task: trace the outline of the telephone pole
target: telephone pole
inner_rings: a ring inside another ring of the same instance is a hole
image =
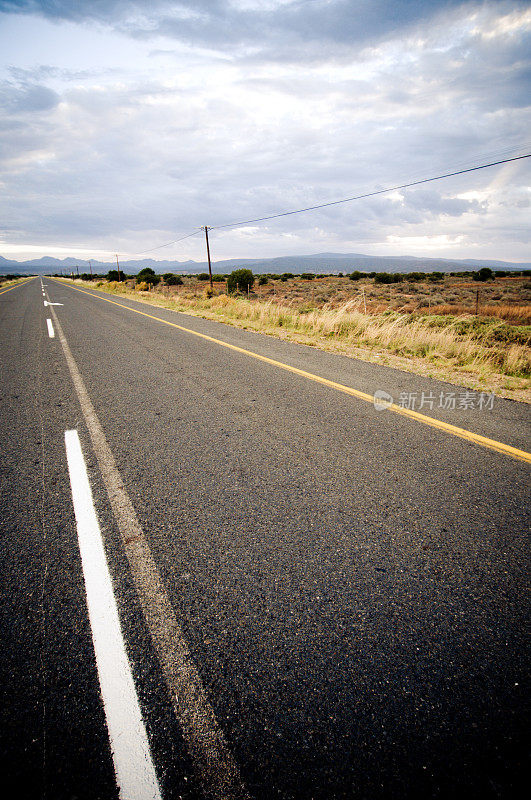
[[[116,260],[118,272],[118,279],[119,283],[121,280],[121,276],[120,278],[121,273],[120,272],[120,268],[118,258],[118,254],[116,254]]]
[[[208,232],[208,226],[204,226],[205,235],[206,239],[206,243],[208,263],[210,287],[213,291],[213,281],[211,265],[211,261],[209,245]]]
[[[92,260],[89,260],[89,264],[91,279],[92,281],[93,275],[91,261]]]

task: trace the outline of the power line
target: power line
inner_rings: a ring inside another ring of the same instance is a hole
[[[443,174],[429,178],[418,180],[412,182],[370,192],[343,199],[320,204],[299,209],[275,214],[259,218],[236,222],[215,226],[209,226],[209,230],[216,230],[231,227],[236,227],[310,211],[380,195],[389,192],[407,188],[483,169],[531,157],[531,153],[501,160],[477,166]]]
[[[193,232],[183,236],[177,239],[161,245],[142,251],[128,255],[142,255],[171,245],[184,240],[191,237],[199,234],[203,229],[201,228]]]

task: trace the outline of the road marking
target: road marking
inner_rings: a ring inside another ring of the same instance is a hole
[[[158,570],[96,413],[53,306],[51,312],[88,429],[107,493],[129,563],[137,594],[162,670],[174,711],[193,762],[196,774],[205,794],[212,800],[248,800],[249,796],[242,781],[238,768],[230,752],[211,705]]]
[[[63,304],[62,303],[54,302],[50,302],[45,300],[44,303],[44,307],[53,306],[63,306]]]
[[[52,320],[48,318],[47,321],[48,333],[50,338],[54,338],[55,336],[55,332],[53,326]]]
[[[1,295],[10,291],[13,289],[25,284],[26,283],[31,280],[35,278],[31,277],[23,280],[16,284],[11,286],[4,290],[0,291],[0,295]]]
[[[223,341],[139,310],[110,299],[76,287],[69,287],[95,298],[102,300],[159,322],[236,352],[243,354],[341,392],[374,405],[375,400],[374,396],[297,368],[285,363],[272,359],[249,350]],[[428,416],[407,408],[403,408],[393,403],[388,406],[387,410],[462,439],[531,464],[531,453],[519,449]]]
[[[77,431],[71,430],[65,432],[65,443],[78,536],[90,623],[117,782],[121,800],[160,800],[161,796],[122,634],[110,576],[85,464]]]

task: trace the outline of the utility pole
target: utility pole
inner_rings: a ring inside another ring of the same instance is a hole
[[[93,279],[93,274],[92,269],[91,260],[89,260],[89,266],[90,270],[91,280]]]
[[[76,264],[77,276],[79,279],[79,266],[77,265]]]
[[[118,260],[118,254],[116,254],[116,260],[118,272],[118,278],[119,282],[121,281],[119,261]]]
[[[206,241],[207,255],[208,261],[209,275],[210,287],[213,291],[213,282],[211,265],[211,261],[209,245],[208,232],[208,227],[204,226]]]
[[[476,294],[476,304],[475,315],[478,316],[479,310],[479,297],[480,293],[479,289],[477,289]]]

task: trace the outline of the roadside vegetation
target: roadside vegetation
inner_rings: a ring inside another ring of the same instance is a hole
[[[166,274],[160,277],[148,268],[135,276],[123,276],[118,282],[110,272],[106,278],[91,282],[94,287],[115,294],[121,294],[175,310],[218,320],[240,327],[422,374],[434,376],[463,386],[531,402],[531,275],[523,273],[493,273],[487,267],[475,273],[450,274],[417,272],[408,274],[366,273],[353,272],[349,275],[273,274],[254,276],[250,270],[236,270],[231,276],[215,274],[212,292],[206,272],[195,276]]]

